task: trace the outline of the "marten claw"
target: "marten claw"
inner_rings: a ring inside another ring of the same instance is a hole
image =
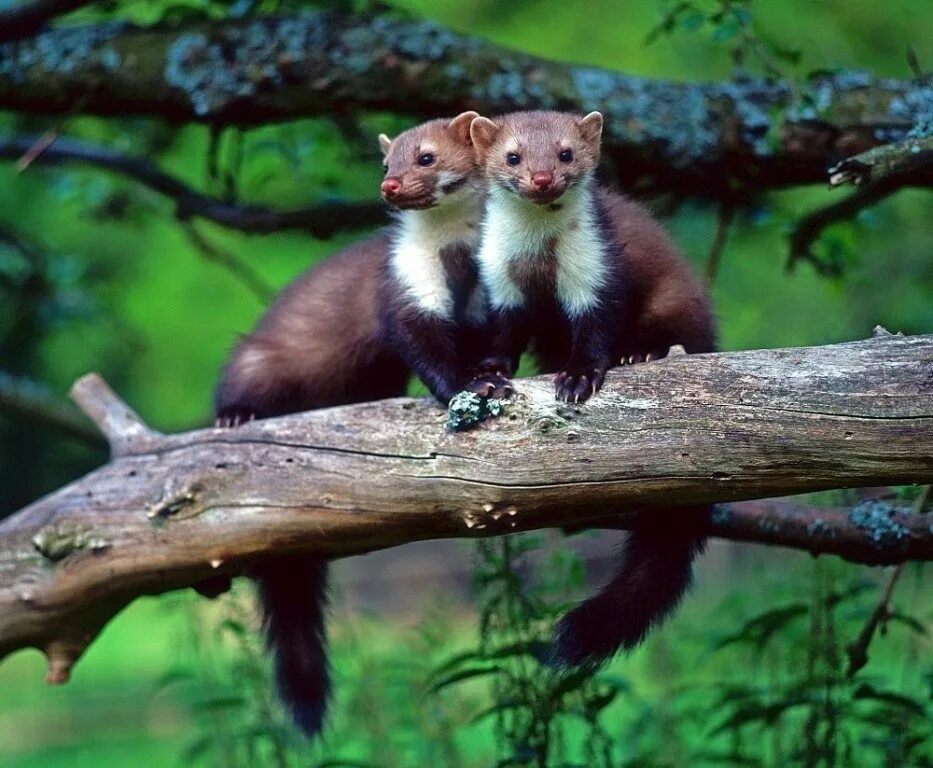
[[[514,392],[514,387],[508,378],[495,374],[488,376],[477,376],[467,385],[466,389],[482,397],[502,399],[510,397]]]
[[[572,403],[576,404],[583,403],[598,392],[603,382],[605,374],[603,370],[597,368],[581,373],[562,371],[555,377],[555,395],[557,399],[567,403]]]
[[[256,412],[249,408],[238,406],[231,406],[221,409],[217,414],[214,424],[215,428],[234,428],[247,422],[254,421],[257,417]]]
[[[620,361],[620,365],[632,365],[641,363],[645,363],[661,359],[667,356],[667,351],[655,349],[644,353],[634,353],[627,355],[623,355]]]

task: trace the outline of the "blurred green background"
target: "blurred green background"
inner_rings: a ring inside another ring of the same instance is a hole
[[[39,655],[24,652],[0,665],[0,766],[185,765],[308,765],[308,756],[376,765],[491,765],[495,746],[488,726],[461,726],[485,695],[481,681],[433,700],[419,690],[430,664],[471,643],[477,626],[460,576],[434,582],[458,597],[442,601],[429,583],[402,579],[378,601],[365,599],[386,560],[356,559],[341,565],[334,626],[338,688],[333,729],[324,747],[309,752],[294,742],[265,691],[261,657],[250,634],[237,629],[252,624],[246,588],[210,607],[182,594],[138,601],[109,627],[62,690],[43,687]],[[81,374],[96,369],[156,429],[172,431],[207,423],[218,369],[238,335],[251,329],[264,304],[223,266],[206,258],[162,197],[94,169],[32,167],[20,175],[7,161],[0,165],[0,226],[14,229],[42,256],[32,262],[0,239],[0,269],[20,291],[0,289],[0,370],[36,379],[62,395]],[[768,194],[737,214],[713,289],[725,349],[817,344],[866,337],[878,322],[893,331],[933,333],[933,246],[929,192],[903,192],[827,232],[816,249],[842,259],[846,273],[834,280],[818,276],[805,263],[787,273],[787,232],[795,217],[845,193],[809,187]],[[631,688],[605,711],[620,763],[637,753],[642,765],[693,765],[709,719],[681,711],[698,705],[684,687],[710,692],[733,678],[792,673],[798,634],[782,632],[768,672],[760,658],[712,653],[716,641],[763,606],[807,595],[830,579],[837,587],[881,575],[836,563],[814,565],[805,556],[720,546],[705,562],[695,595],[671,626],[613,669]],[[728,78],[732,71],[725,46],[706,30],[679,30],[646,46],[643,40],[662,16],[662,3],[600,0],[569,2],[405,0],[388,4],[468,33],[549,58],[620,69],[630,73],[686,80]],[[862,69],[899,78],[910,77],[906,51],[912,45],[922,66],[933,67],[933,3],[926,0],[784,0],[750,5],[761,38],[801,53],[799,63],[785,65],[790,76],[832,68]],[[240,198],[284,209],[330,198],[375,200],[382,167],[374,147],[347,140],[336,123],[320,119],[221,136],[220,168],[234,169]],[[41,119],[0,114],[3,135],[40,132],[50,127],[133,154],[145,154],[199,190],[222,191],[208,171],[211,136],[207,127],[176,128],[145,120]],[[0,517],[78,475],[106,458],[66,437],[0,412]],[[296,233],[246,237],[199,222],[198,235],[244,263],[274,289],[362,232],[320,243]],[[904,694],[929,699],[930,640],[918,629],[894,628],[872,655],[870,671]],[[716,224],[716,206],[695,200],[679,207],[666,223],[699,271],[705,265]],[[285,756],[259,751],[245,762],[217,747],[226,727],[251,727],[252,719],[284,733]],[[916,568],[902,586],[901,599],[930,627],[929,577]],[[116,14],[150,22],[171,6],[208,7],[209,2],[115,3]],[[386,114],[361,120],[365,137],[408,125]],[[838,627],[856,631],[875,594],[866,591]],[[228,690],[245,669],[256,677],[248,692]]]

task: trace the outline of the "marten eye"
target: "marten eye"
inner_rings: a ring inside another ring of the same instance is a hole
[[[512,166],[516,166],[520,164],[521,160],[521,156],[517,153],[513,152],[509,152],[506,156],[506,160],[508,165]]]
[[[568,163],[573,160],[573,153],[571,149],[563,149],[559,154],[559,159],[561,162]]]
[[[431,153],[424,153],[417,158],[417,162],[419,165],[424,167],[432,165],[435,161],[435,156]]]

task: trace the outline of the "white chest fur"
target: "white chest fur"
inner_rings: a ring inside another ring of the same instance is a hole
[[[588,182],[582,182],[559,198],[560,209],[536,205],[500,188],[490,189],[478,258],[482,277],[490,304],[494,309],[514,309],[524,305],[526,298],[513,276],[512,266],[521,260],[541,258],[546,251],[553,247],[556,264],[556,299],[569,317],[576,317],[597,305],[600,291],[607,279],[607,264],[598,224],[592,190]]]
[[[447,320],[454,320],[454,297],[449,287],[441,253],[445,247],[462,243],[475,251],[479,238],[478,224],[481,201],[477,199],[466,203],[450,203],[430,209],[402,211],[398,216],[393,235],[390,258],[390,268],[399,285],[414,305],[423,313]],[[482,299],[482,287],[478,285],[467,303],[468,320],[479,322],[483,319],[485,303]]]

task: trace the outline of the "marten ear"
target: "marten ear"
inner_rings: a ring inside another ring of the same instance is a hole
[[[470,136],[477,149],[484,152],[493,144],[500,130],[500,126],[488,118],[478,116],[472,120],[470,127]]]
[[[588,142],[598,142],[602,133],[603,123],[603,117],[601,113],[597,111],[593,111],[578,121],[577,125],[584,140]]]
[[[448,132],[456,139],[458,143],[469,146],[472,143],[470,135],[470,127],[473,120],[480,115],[474,111],[466,111],[456,116],[448,123],[447,128]]]
[[[382,133],[378,137],[379,144],[383,155],[388,155],[391,145],[392,141],[386,134]]]

